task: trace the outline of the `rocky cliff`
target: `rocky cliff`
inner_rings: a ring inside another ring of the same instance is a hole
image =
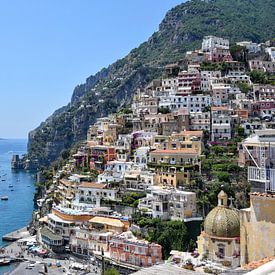
[[[160,76],[163,65],[182,59],[186,50],[194,49],[200,45],[203,36],[212,34],[230,39],[231,42],[245,40],[251,40],[255,42],[261,42],[275,37],[275,2],[271,0],[210,0],[206,1],[194,0],[179,5],[169,11],[159,26],[159,30],[137,48],[133,49],[128,55],[100,71],[96,74],[87,78],[84,84],[80,84],[74,89],[71,101],[67,106],[61,108],[29,134],[28,156],[32,161],[37,160],[40,165],[47,165],[58,157],[62,150],[69,148],[74,143],[85,138],[88,127],[99,117],[115,111],[121,106],[126,105],[130,102],[133,94],[138,87],[143,87],[154,78]]]

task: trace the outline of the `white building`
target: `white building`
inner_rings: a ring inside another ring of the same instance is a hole
[[[137,148],[134,154],[134,161],[135,165],[140,166],[138,167],[145,168],[147,166],[149,151],[150,151],[150,147],[146,146],[145,147],[141,147]]]
[[[98,206],[100,206],[100,199],[116,200],[117,196],[118,190],[110,188],[107,188],[107,184],[98,183],[90,182],[83,182],[77,187],[76,200],[77,202],[82,203],[90,204]]]
[[[210,112],[196,112],[190,114],[190,130],[205,130],[210,131]]]
[[[140,199],[138,207],[139,209],[144,211],[149,217],[158,218],[165,220],[170,220],[168,219],[176,220],[180,220],[189,221],[198,219],[202,218],[197,216],[196,207],[196,193],[192,192],[183,191],[175,189],[164,189],[158,186],[152,186],[151,189],[151,193],[144,198]]]
[[[132,162],[128,162],[116,160],[115,160],[107,163],[105,167],[104,173],[99,175],[98,178],[98,182],[103,183],[111,182],[108,180],[110,176],[112,178],[114,182],[118,182],[122,181],[124,177],[125,171],[129,170],[135,164]]]
[[[172,92],[176,91],[178,84],[178,79],[176,78],[164,78],[166,79],[162,79],[162,82],[161,91],[165,91]]]
[[[230,71],[225,77],[225,79],[231,82],[232,83],[240,82],[245,83],[251,85],[252,83],[250,78],[251,77],[247,75],[240,71]]]
[[[261,47],[256,43],[251,42],[253,41],[244,41],[240,42],[235,43],[240,46],[245,47],[248,51],[248,53],[256,53],[260,51],[261,49]]]
[[[115,145],[116,152],[117,156],[117,160],[122,161],[126,161],[129,159],[131,152],[131,135],[119,135]]]
[[[271,61],[274,62],[275,62],[275,47],[269,47],[265,49],[266,53],[268,53],[269,56]]]
[[[76,223],[69,221],[63,219],[56,215],[52,213],[51,213],[47,215],[48,221],[48,228],[54,233],[63,237],[63,239],[68,240],[69,240],[72,227],[73,229]]]
[[[211,89],[211,84],[214,79],[221,79],[221,71],[201,71],[201,90],[204,91],[210,91]]]
[[[152,172],[147,170],[141,170],[140,168],[136,167],[125,172],[123,184],[125,189],[129,191],[143,192],[145,191],[154,184],[155,180],[155,173]]]
[[[253,90],[254,100],[257,101],[271,100],[275,100],[275,86],[273,85],[268,85],[254,84],[253,86]]]
[[[231,130],[232,132],[231,125],[231,110],[226,107],[222,106],[218,107],[212,107],[211,110],[212,119],[211,124],[212,122],[211,140],[214,141],[222,139],[226,139],[227,140],[231,139]]]
[[[229,49],[229,40],[227,39],[221,38],[214,36],[206,36],[203,38],[202,47],[202,51],[207,52],[213,52],[215,48],[224,49]]]
[[[188,109],[186,110],[190,113],[197,112],[202,112],[204,108],[211,105],[211,99],[210,95],[207,95],[200,94],[196,95],[189,95],[183,96],[175,95],[171,95],[168,97],[161,97],[160,99],[159,106],[162,107],[167,107],[172,111],[176,111],[183,108]]]

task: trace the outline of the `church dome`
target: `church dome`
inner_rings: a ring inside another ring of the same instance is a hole
[[[219,201],[219,205],[216,207],[206,216],[204,224],[204,230],[207,234],[211,236],[222,237],[240,237],[240,222],[239,215],[236,209],[229,208],[227,205],[227,194],[222,190],[218,196]]]

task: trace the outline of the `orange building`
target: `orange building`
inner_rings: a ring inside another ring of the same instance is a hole
[[[116,149],[113,147],[106,146],[100,145],[96,145],[98,146],[92,146],[91,149],[91,155],[90,168],[94,170],[103,171],[104,169],[104,165],[109,161],[111,161],[116,160],[117,156],[116,153]]]

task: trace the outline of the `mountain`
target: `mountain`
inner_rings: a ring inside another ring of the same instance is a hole
[[[152,35],[147,41],[131,51],[128,55],[86,79],[85,83],[79,85],[74,89],[71,101],[68,105],[59,109],[37,128],[29,133],[28,156],[31,160],[37,159],[40,165],[46,165],[56,159],[63,150],[71,147],[73,143],[85,139],[88,127],[99,117],[115,111],[121,106],[129,104],[136,89],[144,86],[153,79],[160,76],[164,65],[184,58],[184,53],[188,50],[197,48],[205,35],[214,35],[230,39],[231,42],[246,40],[251,40],[255,42],[262,42],[275,37],[275,0],[192,0],[179,5],[169,11],[159,26],[159,30]]]

